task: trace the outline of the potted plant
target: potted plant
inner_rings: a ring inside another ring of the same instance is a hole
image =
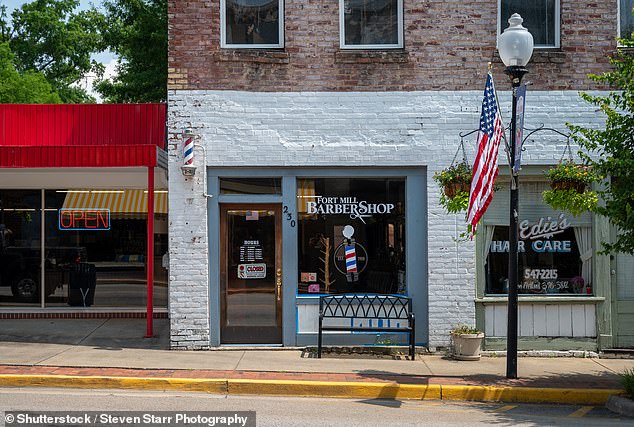
[[[546,171],[545,175],[549,179],[552,190],[543,191],[543,200],[555,210],[563,210],[577,216],[586,211],[592,210],[596,207],[598,199],[597,193],[588,189],[588,186],[597,179],[591,168],[588,166],[577,164],[571,161],[564,161]]]
[[[465,360],[469,361],[480,360],[480,355],[481,345],[484,338],[484,334],[476,328],[464,324],[460,324],[452,329],[450,332],[452,340],[452,357],[458,360]]]
[[[466,210],[468,206],[470,188],[472,179],[472,170],[466,162],[453,164],[449,167],[435,174],[433,178],[439,185],[443,191],[441,195],[440,204],[446,208],[449,213],[455,213]]]

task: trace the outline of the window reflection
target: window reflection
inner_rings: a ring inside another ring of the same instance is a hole
[[[226,38],[227,44],[246,45],[277,45],[280,43],[279,24],[279,0],[225,0],[225,6]]]
[[[299,264],[298,293],[303,294],[361,292],[392,293],[406,293],[405,282],[405,180],[401,178],[311,178],[298,180],[297,187],[299,254]]]
[[[398,0],[343,0],[345,45],[395,45],[399,44],[398,5]]]

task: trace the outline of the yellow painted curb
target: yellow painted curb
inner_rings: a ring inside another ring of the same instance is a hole
[[[235,394],[302,396],[332,397],[386,399],[428,399],[441,400],[441,385],[422,385],[383,383],[360,382],[340,382],[287,380],[283,381],[271,380],[228,379],[228,394]]]
[[[442,400],[446,400],[502,402],[535,403],[547,403],[587,405],[604,405],[611,395],[621,394],[623,390],[611,389],[593,389],[545,388],[523,387],[467,386],[458,386],[442,385]]]
[[[226,379],[199,379],[177,378],[149,378],[90,376],[44,375],[0,375],[0,386],[21,387],[49,387],[72,388],[90,388],[94,389],[103,388],[150,390],[169,390],[192,391],[227,394]]]
[[[0,375],[0,387],[47,387],[101,389],[171,390],[203,392],[219,394],[338,397],[342,398],[440,400],[497,402],[574,404],[583,405],[604,405],[610,396],[621,394],[623,390],[611,389],[580,389],[443,385],[426,385],[365,382],[343,382],[284,380],[226,379],[125,377],[50,375],[6,375]]]

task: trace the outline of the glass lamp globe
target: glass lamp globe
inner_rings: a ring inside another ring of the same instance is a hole
[[[507,67],[514,66],[526,66],[532,55],[534,46],[533,37],[526,28],[522,26],[523,19],[519,14],[515,13],[508,19],[509,27],[505,29],[503,33],[498,38],[498,51],[503,62]]]

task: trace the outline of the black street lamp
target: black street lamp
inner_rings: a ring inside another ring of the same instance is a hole
[[[508,290],[507,362],[507,378],[517,378],[518,307],[518,248],[519,186],[519,151],[521,147],[521,137],[517,138],[517,91],[520,86],[522,78],[528,71],[525,67],[532,55],[533,49],[533,37],[522,25],[523,20],[519,14],[515,13],[508,19],[509,25],[498,38],[498,51],[503,62],[506,66],[505,73],[509,75],[511,79],[513,92],[512,117],[510,127],[511,138],[509,158],[511,173],[510,203],[509,244]]]

